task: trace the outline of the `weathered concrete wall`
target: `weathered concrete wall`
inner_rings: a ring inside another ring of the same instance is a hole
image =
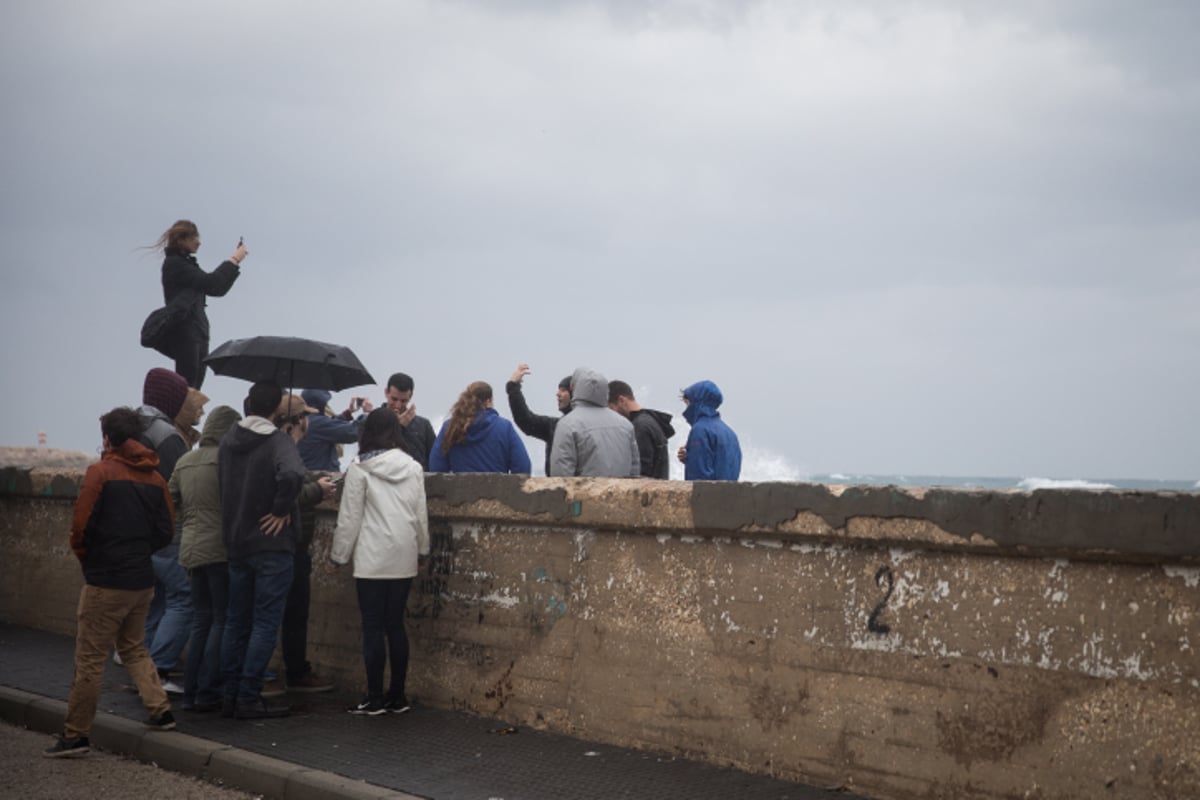
[[[1193,647],[1200,646],[1200,495],[1087,492],[1001,493],[778,484],[732,485],[515,478],[503,476],[431,476],[426,479],[434,530],[434,554],[412,597],[410,687],[420,699],[602,740],[666,750],[887,798],[1200,798],[1200,670]],[[70,633],[80,577],[65,538],[77,475],[0,471],[0,536],[10,557],[0,563],[0,619]],[[358,614],[350,577],[317,569],[309,656],[345,684],[362,684]],[[322,515],[313,558],[325,560],[333,510]]]

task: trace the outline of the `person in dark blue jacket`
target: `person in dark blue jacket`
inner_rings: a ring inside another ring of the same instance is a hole
[[[324,412],[333,395],[329,391],[318,389],[305,389],[300,395],[307,405],[319,411],[308,416],[307,432],[297,445],[306,470],[317,471],[340,472],[340,462],[337,451],[337,444],[357,443],[365,416],[373,410],[373,404],[365,398],[352,398],[351,407],[336,417],[327,416]],[[352,416],[354,408],[361,408],[363,412],[356,421]]]
[[[737,434],[721,419],[717,410],[723,401],[722,393],[714,382],[705,380],[695,383],[683,390],[683,400],[686,406],[683,416],[691,427],[686,445],[678,451],[679,460],[685,464],[685,480],[726,480],[735,481],[739,478],[742,456]]]
[[[531,464],[526,448],[511,422],[499,416],[493,407],[493,388],[485,382],[478,381],[470,384],[457,400],[435,441],[430,457],[430,472],[484,472],[530,474]]]

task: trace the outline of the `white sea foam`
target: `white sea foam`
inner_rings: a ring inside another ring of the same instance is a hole
[[[1090,489],[1094,490],[1113,489],[1118,488],[1112,484],[1080,479],[1056,479],[1032,477],[1020,480],[1017,488],[1026,491],[1031,491],[1039,489]]]
[[[802,469],[794,464],[781,454],[762,448],[746,444],[743,448],[743,459],[740,480],[750,482],[779,481],[790,482],[807,481],[809,478]]]

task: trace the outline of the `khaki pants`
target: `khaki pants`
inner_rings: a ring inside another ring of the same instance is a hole
[[[77,615],[77,633],[74,674],[68,701],[64,730],[66,738],[89,735],[91,725],[96,713],[106,659],[111,648],[114,644],[140,695],[143,703],[152,715],[158,715],[170,709],[170,705],[144,643],[144,623],[154,589],[120,590],[85,585],[81,591]]]

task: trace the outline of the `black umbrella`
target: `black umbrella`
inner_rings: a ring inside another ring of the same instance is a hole
[[[337,391],[350,387],[376,383],[356,356],[348,347],[301,338],[272,336],[258,336],[227,341],[211,353],[204,361],[218,374],[253,381],[272,380],[284,388],[302,387]]]

